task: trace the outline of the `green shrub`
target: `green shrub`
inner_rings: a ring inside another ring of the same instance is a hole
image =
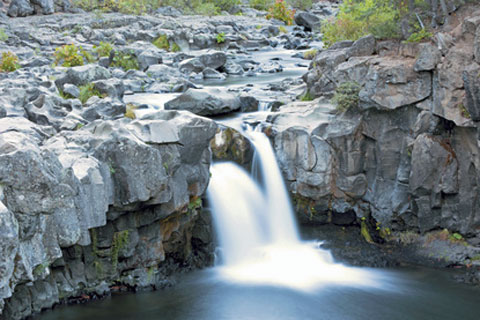
[[[274,4],[274,0],[249,0],[249,3],[250,7],[254,8],[254,9],[266,11]]]
[[[225,33],[223,32],[219,33],[218,33],[216,37],[217,44],[220,44],[225,42]]]
[[[66,67],[83,66],[85,62],[90,63],[95,61],[94,57],[89,52],[85,50],[80,46],[77,47],[73,44],[69,45],[66,45],[56,48],[54,54],[55,61],[54,62],[55,65],[60,65]]]
[[[94,52],[99,56],[97,57],[109,57],[112,50],[113,52],[114,48],[112,44],[107,42],[103,42],[103,41],[97,46],[92,47],[94,48]]]
[[[276,0],[274,4],[274,5],[269,8],[269,12],[266,17],[268,19],[276,19],[284,22],[288,25],[292,25],[293,23],[294,18],[295,10],[292,10],[288,9],[284,0]]]
[[[368,34],[372,34],[379,39],[396,38],[400,37],[399,25],[400,11],[392,5],[390,1],[380,0],[345,0],[341,6],[337,17],[326,21],[322,26],[323,40],[326,47],[328,47],[339,41],[346,40],[356,40]]]
[[[138,70],[139,68],[139,64],[137,59],[133,52],[125,52],[115,51],[115,52],[111,66],[115,67],[119,67],[126,71],[131,70],[131,69]]]
[[[181,49],[178,45],[177,43],[169,41],[167,36],[165,35],[161,35],[155,40],[154,40],[152,44],[154,44],[157,48],[172,52],[176,52],[181,51]]]
[[[167,36],[165,35],[160,35],[158,38],[153,41],[153,46],[154,44],[157,48],[162,49],[169,51],[170,49],[170,44]]]
[[[202,3],[198,5],[197,5],[194,10],[196,14],[202,15],[205,16],[210,16],[219,15],[221,10],[219,7],[218,7],[213,3]]]
[[[338,111],[342,112],[346,111],[349,107],[357,107],[359,102],[359,93],[361,88],[359,84],[355,82],[344,82],[337,87],[332,101],[336,106]]]
[[[308,91],[306,91],[300,98],[300,100],[305,102],[306,101],[310,101],[314,100],[315,97]]]
[[[9,38],[7,34],[6,34],[4,29],[2,28],[0,28],[0,42],[6,42],[8,39]]]
[[[170,46],[170,51],[173,52],[177,52],[181,51],[181,49],[179,45],[175,42],[172,42]]]
[[[311,8],[313,3],[313,1],[311,0],[288,0],[288,3],[294,8],[300,9],[303,10],[307,10]]]
[[[12,72],[20,68],[19,61],[18,57],[13,53],[13,52],[10,51],[6,52],[2,52],[2,59],[0,65],[0,72],[4,72],[9,73],[7,72]]]
[[[162,6],[162,0],[95,0],[73,0],[74,4],[79,7],[87,11],[110,12],[119,12],[127,14],[131,14],[140,15],[154,10]]]
[[[405,41],[405,42],[409,43],[413,43],[420,42],[424,40],[430,39],[433,35],[433,34],[424,28],[423,28],[418,31],[411,34]]]
[[[107,96],[106,95],[99,92],[95,87],[93,83],[90,83],[79,87],[80,91],[79,95],[79,99],[84,105],[91,97],[96,96],[103,98]]]

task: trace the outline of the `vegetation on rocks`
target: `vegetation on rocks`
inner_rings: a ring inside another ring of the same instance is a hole
[[[332,101],[336,106],[338,111],[343,112],[352,107],[357,107],[359,102],[360,85],[354,82],[344,82],[337,87]]]
[[[127,52],[115,51],[115,52],[112,63],[110,64],[114,67],[118,67],[121,68],[126,71],[131,70],[131,69],[138,70],[139,68],[139,64],[137,59],[133,52]]]
[[[81,66],[86,63],[90,63],[95,60],[91,53],[82,48],[82,46],[77,46],[73,44],[68,45],[64,45],[55,49],[54,56],[55,59],[54,62],[55,65],[60,65],[64,67],[70,67]]]
[[[269,8],[269,12],[266,17],[268,19],[276,19],[284,22],[288,25],[292,25],[293,24],[295,11],[288,8],[286,2],[283,0],[276,0],[274,4]]]
[[[93,83],[89,83],[79,88],[80,90],[79,99],[84,105],[91,97],[96,96],[101,97],[105,97],[105,95],[101,93],[98,89],[96,89],[94,84]]]
[[[178,45],[178,44],[172,41],[169,41],[167,35],[161,35],[156,39],[154,40],[152,44],[156,46],[157,48],[172,52],[176,52],[181,51],[181,49]]]
[[[103,42],[103,41],[97,46],[93,46],[94,50],[93,50],[97,55],[99,57],[109,57],[112,50],[113,52],[114,48],[112,44],[108,42]]]
[[[430,37],[429,26],[434,26],[444,23],[448,16],[448,13],[445,8],[449,0],[434,1],[420,0],[411,0],[407,1],[403,0],[345,0],[341,6],[338,16],[327,21],[322,26],[323,39],[326,48],[341,40],[356,40],[368,34],[372,34],[378,39],[404,39],[410,42],[417,42]]]
[[[6,42],[8,39],[9,38],[7,34],[6,34],[4,29],[2,28],[0,28],[0,42]]]
[[[0,72],[12,72],[20,68],[19,61],[18,57],[13,53],[13,52],[9,51],[8,52],[4,52],[2,53],[2,57],[0,65]]]

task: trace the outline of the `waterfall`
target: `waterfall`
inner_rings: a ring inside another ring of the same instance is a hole
[[[287,192],[269,140],[262,132],[247,132],[246,135],[255,147],[255,152],[252,175],[236,164],[229,162],[214,163],[211,168],[212,177],[207,192],[222,252],[223,264],[218,269],[222,277],[228,281],[255,284],[261,284],[281,286],[304,290],[314,289],[327,283],[341,283],[351,285],[372,285],[373,281],[365,270],[343,266],[334,262],[329,252],[318,248],[318,244],[310,242],[302,242],[299,238],[294,216]]]

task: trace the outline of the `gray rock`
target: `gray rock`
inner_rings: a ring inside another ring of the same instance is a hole
[[[480,25],[479,25],[476,30],[474,41],[474,54],[475,60],[479,65],[480,63]]]
[[[371,65],[366,77],[366,81],[359,94],[361,107],[366,108],[373,107],[389,109],[393,109],[418,102],[430,96],[432,90],[431,85],[432,74],[428,72],[415,73],[408,63],[408,62],[400,60],[382,60],[376,65]]]
[[[348,52],[349,56],[368,56],[374,54],[376,49],[376,41],[374,36],[372,35],[367,35],[357,40],[353,43],[351,47],[349,47]]]
[[[164,105],[166,110],[187,110],[198,115],[209,116],[223,114],[238,110],[240,109],[240,102],[239,98],[224,89],[211,88],[209,89],[189,89],[184,93],[175,99],[168,102]]]
[[[479,79],[480,72],[480,68],[477,64],[472,64],[463,71],[463,78],[464,82],[466,99],[466,103],[464,107],[467,109],[470,116],[472,120],[476,121],[480,121],[480,77]]]
[[[297,25],[302,26],[308,31],[313,31],[319,29],[321,26],[321,22],[320,18],[315,15],[311,13],[302,11],[299,11],[295,13],[294,18],[295,22]]]
[[[11,17],[24,17],[33,14],[34,10],[29,1],[27,0],[13,0],[10,4],[10,6],[8,10],[8,15]]]
[[[236,63],[228,60],[224,66],[225,72],[230,75],[243,75],[244,73],[243,67]]]
[[[68,84],[68,83],[64,85],[63,89],[64,93],[68,94],[74,97],[74,98],[78,98],[80,94],[80,89],[76,86],[72,84]]]
[[[184,73],[189,74],[193,72],[197,73],[202,72],[205,67],[205,65],[197,58],[191,58],[181,61],[179,64],[179,70]]]
[[[147,50],[142,52],[138,55],[138,62],[141,70],[145,71],[146,69],[152,65],[154,65],[161,64],[163,60],[162,58],[162,54],[159,52],[151,50]]]
[[[435,47],[429,43],[423,43],[419,44],[420,48],[420,54],[414,65],[414,70],[417,72],[425,71],[429,71],[435,69],[441,58],[441,52]]]
[[[45,14],[43,15],[53,14],[55,10],[54,9],[54,1],[52,0],[30,0],[32,4],[39,7],[38,13]]]
[[[211,53],[201,54],[198,58],[202,64],[206,67],[213,68],[211,69],[216,69],[220,68],[226,64],[227,58],[226,54],[223,52],[215,52]]]
[[[182,15],[182,12],[175,8],[171,6],[164,6],[166,7],[161,7],[156,10],[155,13],[161,15],[165,16],[178,17]]]
[[[81,86],[98,80],[109,79],[111,75],[107,68],[94,64],[88,64],[88,65],[73,67],[67,69],[65,76],[58,79],[55,82],[58,87],[63,88],[63,85],[67,83],[73,84],[77,86]]]
[[[226,76],[219,72],[214,69],[208,67],[204,69],[202,73],[204,78],[205,79],[224,80],[226,79]]]

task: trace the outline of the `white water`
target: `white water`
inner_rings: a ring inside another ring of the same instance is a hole
[[[212,176],[208,190],[208,196],[212,205],[212,211],[221,246],[224,265],[219,268],[221,276],[228,281],[243,283],[282,286],[302,290],[312,290],[329,283],[334,283],[354,286],[363,285],[377,285],[368,271],[336,264],[328,251],[322,250],[314,243],[302,242],[299,237],[288,195],[269,140],[263,133],[249,131],[247,135],[255,146],[256,152],[254,160],[254,174],[262,183],[257,183],[245,170],[233,163],[221,163],[213,164],[211,170]]]

